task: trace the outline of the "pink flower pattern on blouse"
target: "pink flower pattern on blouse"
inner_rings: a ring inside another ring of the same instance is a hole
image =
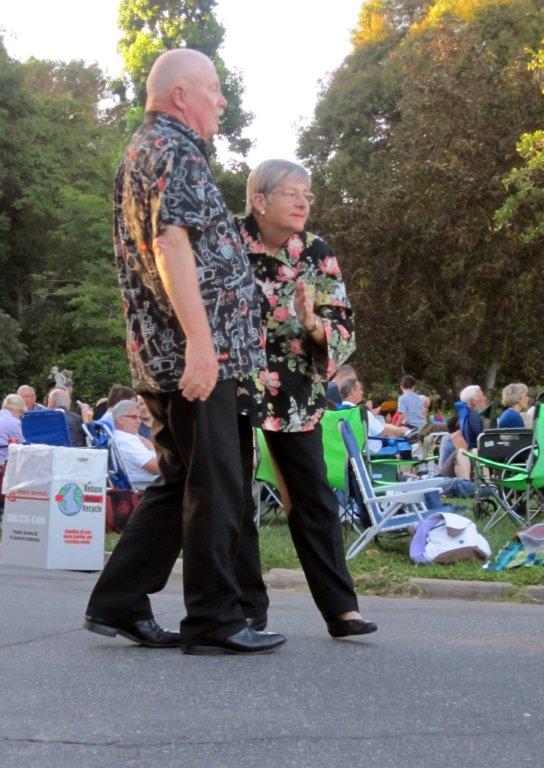
[[[266,336],[267,369],[251,377],[240,380],[239,395],[240,410],[251,415],[254,424],[270,431],[296,432],[309,431],[315,428],[322,416],[326,400],[324,383],[355,350],[353,317],[338,262],[325,241],[315,235],[305,231],[293,234],[276,255],[266,254],[255,219],[251,215],[241,223],[241,238],[247,249],[261,301],[261,316]],[[315,312],[322,319],[327,341],[325,348],[317,345],[303,328],[296,317],[293,303],[295,284],[300,278],[315,290]]]

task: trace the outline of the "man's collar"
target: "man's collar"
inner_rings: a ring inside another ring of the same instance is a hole
[[[196,144],[201,151],[205,152],[206,147],[206,143],[202,137],[195,131],[177,118],[167,113],[151,111],[145,113],[144,124],[157,124],[164,127],[168,127],[178,132]]]

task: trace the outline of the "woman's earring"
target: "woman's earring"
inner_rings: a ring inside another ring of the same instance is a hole
[[[265,211],[263,210],[260,211],[261,215],[265,216],[263,215],[265,215]]]

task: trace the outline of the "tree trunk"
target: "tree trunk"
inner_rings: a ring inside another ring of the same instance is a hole
[[[496,381],[497,374],[499,369],[499,365],[500,365],[498,361],[494,361],[489,364],[486,372],[485,389],[487,393],[494,389]]]

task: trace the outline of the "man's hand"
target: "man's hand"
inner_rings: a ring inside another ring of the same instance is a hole
[[[93,415],[93,411],[89,405],[85,403],[78,401],[79,406],[82,419],[83,422],[88,423],[92,421]]]
[[[219,368],[214,348],[210,338],[197,340],[186,339],[185,368],[179,384],[183,396],[190,401],[197,399],[204,401],[208,398],[217,383]]]

